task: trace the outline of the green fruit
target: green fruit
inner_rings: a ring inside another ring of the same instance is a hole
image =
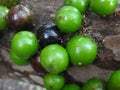
[[[19,2],[20,4],[20,0],[0,0],[0,5],[3,5],[8,7],[9,8],[10,8],[18,4]]]
[[[46,74],[44,77],[44,85],[47,90],[61,90],[63,87],[65,83],[65,78],[63,76],[52,74]]]
[[[106,16],[112,13],[113,13],[116,8],[118,4],[118,0],[90,0],[90,6],[93,12],[95,12],[97,15]]]
[[[93,79],[88,80],[83,86],[82,90],[106,90],[106,86],[105,82],[101,79],[95,78],[91,78]],[[113,90],[113,89],[112,88],[112,90]]]
[[[23,31],[16,33],[12,39],[11,44],[11,49],[14,53],[15,55],[23,59],[28,59],[35,54],[38,50],[39,45],[37,39],[37,38],[32,32],[26,31]]]
[[[118,71],[114,71],[110,76],[108,80],[108,87],[107,85],[108,89],[109,90],[120,90],[120,70],[116,70]]]
[[[81,90],[80,86],[76,84],[67,84],[67,86],[66,84],[62,90]]]
[[[10,57],[13,63],[17,64],[15,65],[24,66],[30,64],[30,60],[25,60],[17,56],[11,51],[10,52]]]
[[[6,29],[8,26],[7,19],[7,15],[9,11],[9,9],[8,8],[4,6],[0,6],[0,31]]]
[[[71,33],[76,31],[81,27],[82,21],[82,16],[78,9],[72,6],[65,6],[63,7],[59,10],[58,11],[56,14],[55,18],[56,22],[56,24],[60,30],[62,32],[67,33]]]
[[[88,9],[89,5],[89,0],[64,0],[64,5],[68,5],[76,7],[81,13],[85,13]]]
[[[90,64],[95,60],[97,52],[97,45],[96,44],[91,38],[80,35],[77,35],[73,37],[67,42],[67,44],[66,48],[69,55],[71,61],[73,65],[78,66],[82,66]]]
[[[54,74],[58,74],[62,72],[67,68],[69,61],[68,55],[65,49],[61,46],[57,44],[53,44],[46,46],[41,52],[40,56],[40,60],[41,64],[44,68],[45,69],[50,73]]]

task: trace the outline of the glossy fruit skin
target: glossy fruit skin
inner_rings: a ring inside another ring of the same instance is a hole
[[[15,55],[14,51],[13,53],[11,49],[10,53],[10,57],[12,62],[17,65],[20,66],[24,66],[30,64],[30,60],[28,59],[26,59],[26,60],[20,57],[19,57],[16,55]]]
[[[64,71],[68,66],[69,62],[69,58],[66,50],[61,46],[57,44],[52,44],[47,46],[41,51],[40,56],[41,64],[44,68],[44,69],[50,73],[54,74],[58,74]]]
[[[27,29],[32,27],[32,21],[33,17],[32,13],[29,8],[26,7],[22,5],[17,5],[15,6],[9,11],[8,16],[8,22],[11,28],[15,30],[22,29]]]
[[[82,90],[79,85],[72,83],[74,84],[66,84],[62,90]]]
[[[39,73],[40,72],[41,73],[45,73],[46,72],[44,68],[42,66],[40,62],[40,58],[38,53],[34,55],[31,59],[31,65],[34,70]]]
[[[106,90],[106,85],[104,81],[104,80],[97,78],[91,78],[93,79],[89,79],[83,86],[82,90]]]
[[[47,45],[51,44],[55,44],[60,43],[61,37],[61,33],[60,33],[58,28],[57,27],[54,23],[48,22],[50,23],[43,24],[37,31],[37,37],[41,46],[41,47],[45,47]]]
[[[64,0],[64,5],[68,5],[76,7],[81,13],[85,13],[88,9],[89,5],[89,0]]]
[[[24,58],[22,59],[27,59],[34,55],[38,50],[39,45],[37,39],[37,37],[35,36],[36,35],[31,32],[27,31],[21,31],[17,33],[16,33],[13,37],[11,41],[11,50],[19,57]]]
[[[72,33],[76,31],[81,27],[82,21],[82,16],[78,9],[72,6],[64,6],[58,10],[55,17],[56,24],[60,30],[61,32],[68,33]]]
[[[90,5],[91,8],[93,12],[94,12],[98,15],[105,16],[109,15],[114,12],[114,11],[116,8],[118,4],[118,0],[91,0]]]
[[[46,74],[44,77],[44,85],[47,90],[61,90],[63,87],[65,83],[65,78],[64,77],[60,75],[50,74]]]
[[[72,64],[76,66],[83,66],[91,64],[95,59],[97,54],[97,45],[96,44],[91,38],[80,35],[77,35],[73,37],[67,42],[66,49],[68,53]]]
[[[120,70],[117,70],[113,72],[110,76],[108,80],[108,85],[107,86],[108,90],[120,90]]]
[[[7,19],[7,15],[9,11],[9,9],[5,6],[0,6],[0,31],[1,31],[7,28],[8,26]]]
[[[9,8],[10,8],[20,3],[20,0],[0,0],[0,5],[7,6]]]

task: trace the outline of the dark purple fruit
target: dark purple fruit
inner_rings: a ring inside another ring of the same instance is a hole
[[[17,5],[11,9],[8,14],[8,22],[11,28],[14,29],[27,29],[32,27],[32,16],[33,18],[32,13],[29,8],[26,7],[22,5]]]
[[[40,59],[39,54],[34,55],[31,59],[31,64],[33,69],[37,72],[41,72],[45,73],[45,69],[41,66],[40,61]]]
[[[41,47],[45,47],[46,45],[60,43],[61,38],[61,34],[58,29],[56,25],[52,23],[46,23],[48,24],[44,24],[38,29],[37,33],[37,37],[41,46]]]

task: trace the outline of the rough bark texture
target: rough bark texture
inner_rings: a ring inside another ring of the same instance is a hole
[[[20,81],[18,81],[10,79],[0,79],[0,90],[44,90],[46,89],[39,86],[35,85],[34,85]]]

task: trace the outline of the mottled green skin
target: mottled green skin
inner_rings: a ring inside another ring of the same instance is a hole
[[[109,15],[114,12],[114,11],[116,8],[118,4],[118,0],[90,0],[91,2],[90,1],[90,6],[93,12],[97,14],[98,15],[105,16]]]
[[[16,5],[20,3],[20,0],[0,0],[0,5],[7,6],[9,8],[11,8]]]
[[[10,53],[10,57],[12,62],[15,64],[19,66],[24,66],[30,64],[30,60],[29,59],[25,60],[22,58],[15,55],[12,51],[11,49]]]
[[[78,66],[82,66],[90,64],[95,60],[97,53],[97,45],[96,44],[91,38],[80,35],[77,35],[73,37],[67,42],[67,44],[66,48],[69,55],[71,61],[73,65]]]
[[[91,78],[93,79],[89,79],[83,86],[82,90],[106,90],[106,82],[105,84],[104,80],[97,78]],[[114,90],[114,89],[113,88],[113,90]]]
[[[5,30],[8,26],[7,19],[7,15],[9,11],[9,9],[5,6],[1,6],[0,4],[0,31]]]
[[[16,33],[12,39],[11,42],[11,49],[14,53],[15,55],[23,59],[27,59],[34,55],[38,50],[39,45],[37,39],[37,38],[32,32],[28,31],[21,31],[17,33]]]
[[[55,18],[56,24],[60,30],[62,32],[67,33],[71,33],[76,31],[79,30],[80,26],[81,28],[82,20],[82,16],[78,9],[72,6],[65,6],[61,8],[57,11]]]
[[[46,74],[44,77],[44,85],[47,90],[61,90],[63,87],[65,83],[65,78],[64,77],[60,75],[50,74]]]
[[[47,46],[41,51],[40,56],[40,60],[41,64],[44,68],[45,69],[50,73],[54,74],[58,74],[64,71],[68,66],[69,62],[69,58],[66,50],[61,46],[57,44],[52,44]]]
[[[106,90],[120,90],[120,70],[117,70],[113,72],[110,76],[108,80],[108,86],[107,84],[108,89]]]
[[[64,5],[68,5],[76,7],[80,12],[84,14],[88,9],[89,5],[89,0],[64,0]]]

